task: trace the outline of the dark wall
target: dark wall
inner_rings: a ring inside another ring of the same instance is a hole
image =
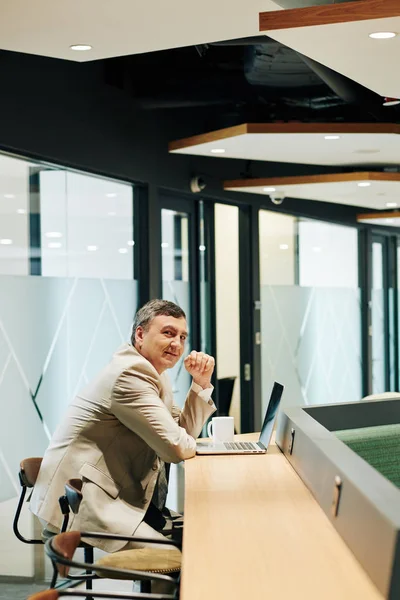
[[[207,131],[214,120],[213,108],[148,111],[135,108],[134,98],[125,92],[104,84],[104,65],[102,61],[82,64],[16,53],[2,52],[0,56],[0,147],[4,150],[120,179],[147,183],[151,186],[189,193],[189,179],[194,174],[203,174],[208,186],[202,195],[227,201],[264,203],[268,209],[325,218],[354,224],[357,210],[352,207],[341,207],[324,203],[287,199],[279,209],[258,195],[227,193],[222,191],[222,180],[242,177],[248,166],[245,161],[172,155],[168,154],[168,141]],[[251,176],[269,176],[290,175],[324,172],[338,170],[300,165],[253,162],[251,166]]]

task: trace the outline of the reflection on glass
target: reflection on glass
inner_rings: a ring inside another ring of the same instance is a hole
[[[383,246],[381,242],[373,242],[372,247],[372,279],[371,302],[372,347],[372,393],[381,393],[385,391],[385,358],[384,335],[384,298],[383,275]]]
[[[259,227],[260,247],[262,388],[262,415],[265,410],[270,387],[275,379],[286,385],[282,403],[296,405],[334,403],[361,400],[361,329],[358,281],[358,253],[357,232],[355,228],[338,226],[314,220],[300,219],[267,211],[260,211]]]
[[[177,304],[185,311],[189,328],[189,335],[184,357],[191,349],[190,323],[191,325],[189,271],[189,214],[167,209],[162,209],[161,215],[162,235],[161,249],[162,257],[162,295],[164,299],[169,300]],[[175,401],[179,406],[183,406],[191,381],[190,377],[183,365],[183,357],[169,373],[173,389]]]

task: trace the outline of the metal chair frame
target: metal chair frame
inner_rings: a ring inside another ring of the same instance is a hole
[[[109,596],[96,596],[99,597],[107,597],[136,598],[143,600],[147,598],[157,600],[175,600],[179,597],[180,573],[176,579],[172,577],[158,573],[124,569],[119,569],[85,562],[75,561],[62,555],[53,546],[54,538],[50,538],[45,544],[45,550],[53,564],[56,574],[58,574],[58,564],[85,570],[87,574],[77,575],[72,576],[68,575],[68,579],[86,581],[105,577],[96,575],[98,570],[103,574],[108,574],[116,576],[110,578],[119,579],[117,578],[125,579],[129,576],[134,580],[138,579],[150,582],[154,580],[169,582],[176,586],[176,592],[174,595],[168,594],[163,594],[159,595],[146,592],[142,592],[135,595]],[[163,540],[156,540],[143,537],[127,536],[116,534],[110,534],[94,532],[80,532],[80,537],[99,539],[119,540],[128,542],[130,541],[163,545],[173,545],[179,548],[182,546],[179,542],[172,541],[167,539]],[[56,578],[50,587],[54,587],[56,582]],[[87,592],[83,592],[81,595],[87,597]],[[95,595],[91,589],[90,593],[91,597]]]

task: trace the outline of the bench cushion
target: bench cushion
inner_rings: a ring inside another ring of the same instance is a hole
[[[384,476],[398,487],[400,487],[400,424],[385,425],[345,430],[335,431],[336,436],[373,467]]]

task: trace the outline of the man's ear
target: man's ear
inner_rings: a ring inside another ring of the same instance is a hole
[[[136,329],[135,334],[135,345],[138,344],[139,348],[143,342],[144,330],[142,326],[138,326]]]

